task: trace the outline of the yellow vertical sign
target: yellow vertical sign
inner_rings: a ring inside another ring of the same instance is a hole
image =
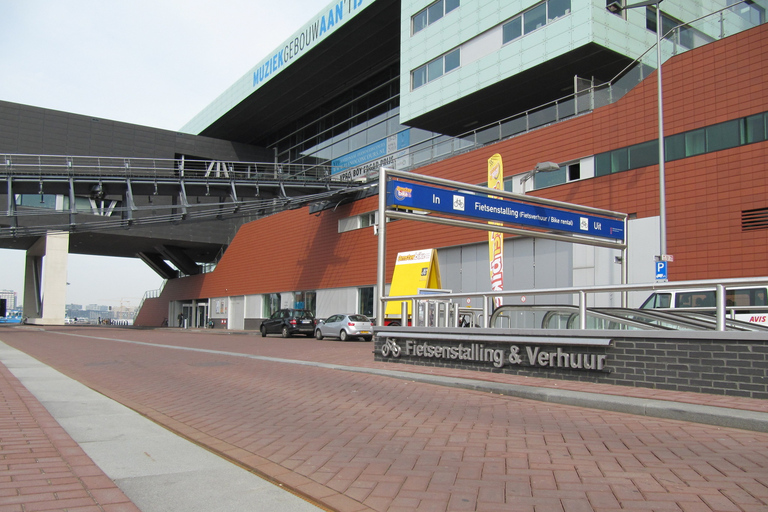
[[[434,248],[425,250],[411,251],[398,253],[389,292],[389,296],[416,295],[421,288],[441,289],[441,280],[437,252]],[[396,316],[400,315],[401,302],[389,301],[385,311],[385,317]],[[408,300],[408,314],[412,313],[411,302]]]
[[[488,234],[489,240],[489,252],[490,274],[491,289],[495,291],[503,290],[503,234],[489,230]],[[495,190],[504,190],[502,157],[498,154],[494,154],[488,161],[488,188]],[[494,300],[495,307],[501,306],[502,297],[495,297]],[[489,224],[496,225],[502,225],[502,223],[489,221]]]

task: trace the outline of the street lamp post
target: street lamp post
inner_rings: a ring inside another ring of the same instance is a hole
[[[542,172],[551,172],[558,171],[561,167],[556,163],[548,161],[544,162],[537,163],[535,167],[531,170],[527,172],[520,178],[520,182],[522,193],[525,193],[525,184],[529,179],[533,178],[535,174]]]
[[[657,90],[658,124],[659,180],[659,199],[660,207],[659,211],[660,221],[660,252],[658,258],[659,261],[667,261],[671,259],[667,254],[666,209],[665,170],[664,134],[663,115],[662,70],[661,40],[662,22],[660,3],[664,0],[647,0],[622,7],[615,2],[610,6],[612,11],[617,11],[636,8],[646,7],[654,5],[656,10],[656,32],[657,40],[656,44],[657,62]]]

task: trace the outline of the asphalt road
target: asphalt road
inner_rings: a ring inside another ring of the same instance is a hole
[[[36,328],[25,326],[0,330],[0,340],[214,453],[276,483],[325,509],[345,511],[444,511],[451,510],[556,512],[681,511],[768,511],[768,434],[758,432],[550,403],[426,383],[371,373],[365,369],[408,370],[400,365],[373,362],[372,343],[273,337],[171,329],[146,330],[93,327]],[[519,379],[421,367],[418,372],[455,378]],[[662,392],[613,389],[613,398],[627,394],[665,399]],[[760,410],[765,405],[756,400],[745,407]],[[547,384],[568,388],[565,382]]]

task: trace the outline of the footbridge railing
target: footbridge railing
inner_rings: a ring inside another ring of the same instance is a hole
[[[0,230],[0,236],[32,235],[49,229],[70,230],[76,225],[94,229],[106,229],[144,223],[175,222],[189,218],[220,217],[235,214],[260,215],[335,199],[360,187],[362,182],[332,176],[331,166],[281,163],[178,159],[126,158],[83,156],[0,154],[0,186],[0,196],[6,195],[6,216],[10,218]],[[89,214],[96,217],[85,218],[76,214]]]

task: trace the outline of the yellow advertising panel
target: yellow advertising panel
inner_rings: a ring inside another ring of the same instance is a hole
[[[413,295],[418,294],[418,290],[424,288],[441,288],[441,280],[436,249],[425,249],[398,253],[389,294],[390,296]],[[385,316],[401,316],[401,302],[391,301],[387,303]],[[411,302],[408,300],[408,314],[412,313]]]
[[[503,290],[503,234],[498,232],[488,231],[489,243],[489,253],[490,275],[491,289],[497,291]],[[502,159],[499,154],[494,154],[488,161],[488,187],[494,190],[504,191],[504,184]],[[501,297],[495,297],[494,302],[496,307],[501,306]],[[493,222],[489,222],[489,224],[501,225],[501,223]]]

